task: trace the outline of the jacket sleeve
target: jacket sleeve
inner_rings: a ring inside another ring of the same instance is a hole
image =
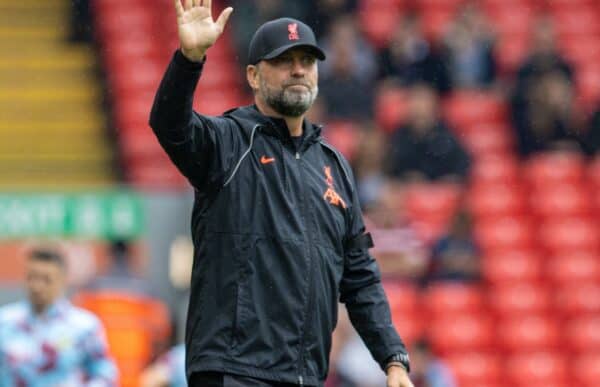
[[[158,140],[180,172],[187,177],[191,184],[197,188],[204,187],[209,184],[222,182],[233,161],[237,150],[240,145],[239,132],[231,120],[221,117],[211,117],[200,115],[194,112],[192,107],[195,90],[203,68],[204,62],[200,63],[191,62],[177,50],[164,75],[154,100],[149,122]]]
[[[360,206],[356,193],[354,192],[349,232],[345,242],[344,271],[340,287],[341,300],[346,306],[352,323],[374,358],[384,370],[388,358],[395,354],[406,354],[406,348],[392,323],[390,307],[382,285],[379,269],[377,263],[369,253],[366,244],[351,243],[360,239],[365,232]]]
[[[116,365],[108,354],[108,346],[105,333],[101,323],[99,321],[95,321],[91,331],[87,332],[83,337],[79,347],[84,352],[83,365],[83,370],[87,380],[85,386],[88,387],[116,387],[118,384],[118,371]]]

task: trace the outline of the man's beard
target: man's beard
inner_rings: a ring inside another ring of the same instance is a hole
[[[314,102],[318,93],[318,87],[310,88],[308,85],[306,90],[302,92],[291,91],[287,86],[297,84],[305,84],[300,82],[284,85],[281,90],[274,90],[269,88],[262,79],[260,91],[266,103],[277,112],[283,116],[292,117],[298,117],[307,112]]]

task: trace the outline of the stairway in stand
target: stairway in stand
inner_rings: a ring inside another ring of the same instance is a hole
[[[0,118],[0,189],[6,190],[35,189],[71,189],[109,186],[115,183],[114,163],[114,153],[105,129],[106,125],[104,114],[101,107],[102,89],[95,74],[96,58],[92,47],[85,44],[74,44],[67,42],[69,31],[69,0],[0,0]]]

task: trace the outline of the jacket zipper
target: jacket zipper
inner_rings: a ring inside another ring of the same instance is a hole
[[[308,291],[306,307],[304,315],[304,328],[300,340],[300,363],[298,381],[299,386],[304,386],[304,380],[302,375],[304,371],[305,355],[305,345],[308,328],[308,319],[309,313],[312,303],[312,288],[313,290],[312,281],[313,276],[312,269],[313,266],[311,260],[312,252],[309,243],[308,252]],[[302,205],[303,212],[306,211],[304,215],[305,222],[305,227],[308,239],[311,240],[309,233],[310,233],[310,228],[308,225],[310,219],[306,204],[307,197],[306,188],[302,189],[303,195],[303,207]],[[304,172],[302,165],[298,165],[300,174],[303,176]],[[298,150],[295,155],[296,160],[300,160],[301,156]]]

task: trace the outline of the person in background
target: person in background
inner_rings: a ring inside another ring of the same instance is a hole
[[[73,306],[64,296],[66,288],[66,264],[62,255],[57,251],[47,248],[37,248],[30,253],[26,265],[26,274],[25,285],[28,295],[27,300],[0,307],[0,386],[66,386],[117,387],[118,375],[116,366],[108,354],[104,328],[97,317],[86,311]]]
[[[412,86],[409,91],[408,109],[406,122],[393,133],[390,143],[389,156],[386,162],[386,169],[391,177],[405,181],[441,180],[440,179],[460,181],[466,179],[470,166],[470,157],[459,141],[440,118],[438,110],[438,97],[435,91],[428,84],[421,83]]]
[[[572,84],[566,76],[561,71],[552,71],[537,77],[537,81],[528,88],[523,107],[516,120],[516,135],[519,153],[524,159],[534,153],[555,150],[561,150],[581,152],[583,147],[583,140],[584,132],[582,131],[581,116],[574,103],[574,92]]]
[[[429,255],[424,243],[408,221],[403,204],[403,184],[390,180],[386,180],[380,189],[378,199],[365,208],[365,221],[372,234],[375,246],[373,250],[379,264],[384,277],[407,280],[417,282],[425,275],[429,264]]]
[[[425,83],[430,85],[441,94],[451,90],[451,82],[447,67],[437,49],[430,44],[422,33],[419,15],[408,15],[397,26],[388,45],[379,54],[379,79],[389,83],[396,83],[400,86],[410,86],[416,83]]]
[[[328,54],[328,63],[321,66],[320,70],[322,74],[319,89],[327,114],[329,120],[341,119],[365,121],[373,117],[373,103],[375,90],[373,81],[376,69],[374,55],[365,40],[361,38],[353,19],[351,16],[342,16],[333,23],[330,34],[325,40],[324,49]]]
[[[432,256],[429,272],[424,282],[440,280],[469,281],[479,280],[480,276],[480,252],[474,241],[472,233],[472,224],[470,216],[465,210],[461,209],[455,215],[449,230],[447,234],[434,243],[432,250]]]
[[[160,357],[157,361],[150,365],[142,374],[140,380],[140,387],[187,387],[187,383],[185,371],[185,348],[184,344],[179,344]]]
[[[421,339],[412,346],[411,357],[415,365],[414,376],[415,380],[414,387],[457,387],[456,383],[449,367],[440,359],[433,354],[427,340]]]
[[[140,295],[155,296],[155,292],[150,284],[133,270],[133,258],[132,249],[129,241],[121,240],[116,240],[110,244],[110,263],[107,272],[101,275],[96,276],[90,283],[84,287],[88,290],[110,290],[123,291]]]
[[[312,27],[317,38],[319,41],[327,33],[335,19],[340,15],[353,14],[357,9],[359,0],[304,0],[295,2],[306,4],[306,8],[307,12],[305,16],[307,23]]]
[[[458,11],[457,16],[444,40],[444,50],[453,87],[461,88],[489,87],[495,79],[496,65],[494,55],[494,38],[489,28],[489,23],[475,2],[467,4]]]

